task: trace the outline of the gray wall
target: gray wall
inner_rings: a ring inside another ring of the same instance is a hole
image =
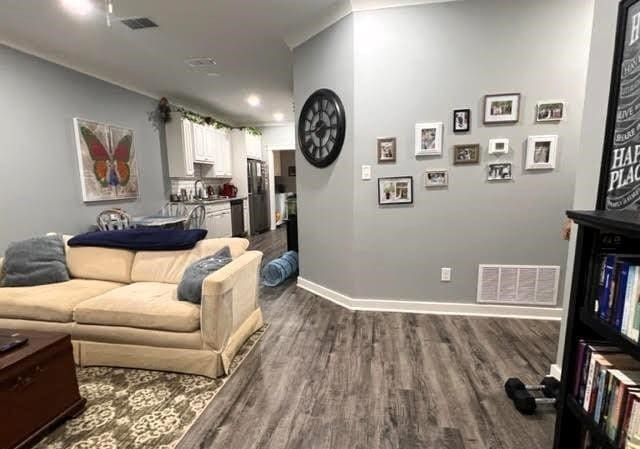
[[[93,223],[98,212],[112,206],[120,207],[133,214],[148,213],[160,208],[165,200],[165,187],[159,133],[148,119],[148,115],[156,107],[156,100],[132,92],[0,45],[0,83],[2,87],[3,117],[0,121],[0,190],[2,197],[2,212],[0,216],[0,253],[12,241],[51,231],[73,233],[85,231]],[[140,194],[138,200],[88,204],[83,204],[72,120],[74,116],[124,125],[135,130],[134,142],[139,170]]]
[[[565,265],[568,246],[559,235],[565,209],[571,207],[583,102],[592,2],[583,0],[480,0],[365,12],[355,14],[355,149],[355,166],[374,165],[374,177],[413,175],[416,201],[412,207],[382,208],[376,204],[377,183],[356,181],[355,197],[356,259],[357,297],[442,301],[475,302],[478,264]],[[513,126],[482,126],[483,94],[515,91],[522,94],[520,122]],[[550,173],[524,171],[524,149],[527,135],[552,134],[560,135],[558,167]],[[414,123],[444,121],[443,157],[417,159],[414,155]],[[486,182],[487,163],[499,159],[486,153],[489,138],[508,137],[513,151],[501,160],[513,162],[515,181],[505,183]],[[568,104],[568,119],[560,124],[534,124],[535,102],[547,99],[565,99]],[[453,166],[450,157],[453,144],[479,143],[482,149],[480,165]],[[398,136],[398,158],[396,164],[376,165],[376,140],[377,136]],[[449,168],[450,186],[446,191],[426,190],[423,186],[424,169]],[[452,133],[452,109],[472,108],[472,130],[466,135]],[[452,283],[440,283],[440,267],[452,267]]]
[[[325,169],[315,168],[306,161],[300,151],[296,151],[300,255],[300,273],[303,278],[348,295],[353,295],[354,207],[353,187],[354,177],[354,130],[353,123],[354,111],[353,98],[354,92],[353,17],[349,16],[294,50],[294,102],[296,106],[296,123],[302,106],[311,93],[320,88],[331,88],[342,98],[348,119],[346,139],[341,154],[336,163]]]
[[[294,61],[295,109],[299,109],[310,92],[326,84],[344,86],[343,98],[350,99],[349,88],[353,88],[353,107],[348,107],[348,129],[354,134],[336,164],[326,170],[311,169],[298,155],[301,258],[303,265],[302,276],[355,298],[475,302],[478,263],[565,265],[568,245],[559,237],[565,211],[572,205],[593,5],[591,0],[477,0],[466,2],[426,5],[355,13],[296,50]],[[485,93],[522,92],[521,119],[515,126],[482,126],[482,103]],[[559,134],[559,163],[553,172],[536,173],[524,171],[524,148],[527,135]],[[413,175],[415,205],[382,208],[377,205],[377,177]],[[444,122],[444,157],[416,159],[413,154],[415,122]],[[486,163],[497,158],[485,154],[489,138],[508,137],[513,151],[503,159],[514,163],[514,182],[486,183]],[[559,124],[534,124],[535,102],[559,98],[568,101],[568,120]],[[327,254],[327,234],[347,236],[351,219],[354,240],[347,248],[340,239],[341,255],[351,250],[352,272],[343,271],[337,258],[316,257],[316,251]],[[480,166],[453,166],[449,160],[453,146],[458,143],[480,143],[483,151]],[[397,136],[398,154],[396,164],[376,164],[376,137]],[[449,168],[450,188],[440,191],[427,191],[423,186],[424,169]],[[452,109],[472,108],[472,132],[456,136],[451,131]],[[372,165],[374,181],[360,181],[360,165]],[[453,267],[452,283],[440,283],[440,270],[444,266]],[[351,50],[350,26],[353,30],[353,79],[345,66]],[[330,205],[333,217],[341,214],[341,220],[325,228]]]
[[[577,162],[575,190],[572,209],[579,210],[587,210],[594,209],[596,205],[607,113],[613,56],[614,52],[618,5],[610,0],[595,0],[594,17],[593,23],[584,108],[580,142],[580,157]],[[558,348],[557,362],[561,367],[564,348],[564,341],[566,329],[566,320],[571,288],[571,278],[565,284],[563,299],[565,305]],[[572,273],[575,250],[576,229],[574,225],[568,253],[567,272]]]

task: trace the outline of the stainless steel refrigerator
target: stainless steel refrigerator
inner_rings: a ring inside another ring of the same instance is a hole
[[[250,217],[250,226],[251,234],[260,233],[269,230],[270,226],[269,220],[268,203],[267,169],[265,162],[258,160],[248,159],[248,197]]]

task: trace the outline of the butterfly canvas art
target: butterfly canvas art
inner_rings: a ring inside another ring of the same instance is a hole
[[[74,124],[83,197],[84,202],[104,201],[137,198],[139,188],[133,130],[98,122],[75,118]]]

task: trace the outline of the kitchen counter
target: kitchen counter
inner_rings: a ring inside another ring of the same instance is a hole
[[[233,201],[239,200],[243,200],[247,198],[246,196],[239,196],[232,198],[221,198],[213,199],[197,200],[174,202],[175,203],[181,203],[187,205],[198,205],[200,204],[205,205],[218,204]]]

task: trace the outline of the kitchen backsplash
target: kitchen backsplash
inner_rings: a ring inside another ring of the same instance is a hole
[[[179,194],[183,187],[188,192],[194,193],[194,187],[195,179],[181,179],[171,178],[171,194]],[[204,178],[203,181],[206,186],[212,185],[214,187],[214,191],[217,193],[220,187],[228,181],[215,178]]]
[[[181,189],[186,189],[187,193],[194,193],[194,184],[197,179],[202,179],[206,187],[207,186],[212,185],[216,194],[219,190],[219,187],[230,181],[230,179],[216,178],[211,178],[203,177],[201,167],[198,163],[194,166],[195,172],[195,177],[190,179],[182,178],[170,178],[171,188],[171,194],[180,194]]]

